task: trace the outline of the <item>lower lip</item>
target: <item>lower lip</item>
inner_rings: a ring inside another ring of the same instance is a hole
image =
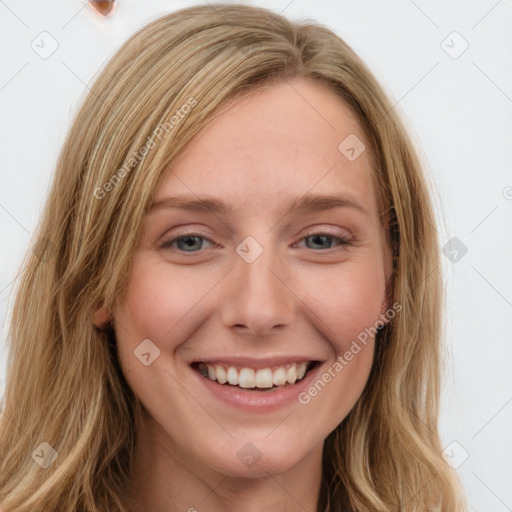
[[[237,386],[233,386],[228,384],[219,384],[217,381],[213,381],[192,368],[193,372],[204,386],[208,389],[213,396],[222,402],[238,409],[255,412],[270,412],[294,403],[297,403],[299,394],[305,391],[315,379],[323,365],[319,364],[307,373],[303,379],[292,385],[286,385],[278,387],[271,391],[256,391],[251,389],[246,390]]]

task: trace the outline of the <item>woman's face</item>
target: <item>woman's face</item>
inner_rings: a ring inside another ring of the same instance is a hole
[[[145,409],[137,441],[156,459],[165,457],[196,472],[213,470],[237,476],[277,474],[320,459],[323,442],[353,407],[367,382],[374,349],[373,328],[385,310],[385,283],[391,269],[370,175],[370,154],[361,145],[366,140],[353,115],[333,93],[314,83],[300,80],[262,89],[223,112],[193,140],[158,187],[126,289],[113,314],[120,362],[127,381]],[[319,195],[336,197],[338,202],[314,200]],[[199,208],[200,200],[214,200]]]

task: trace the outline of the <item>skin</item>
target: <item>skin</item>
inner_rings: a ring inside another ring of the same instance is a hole
[[[179,511],[316,511],[321,475],[322,447],[326,437],[350,411],[361,394],[370,372],[374,348],[373,337],[307,406],[297,402],[272,412],[255,414],[217,401],[188,365],[206,355],[221,354],[259,358],[288,354],[315,354],[323,363],[320,376],[347,350],[360,333],[374,324],[387,308],[385,282],[390,278],[391,264],[370,175],[369,150],[351,162],[337,148],[350,133],[365,141],[364,133],[345,104],[324,86],[303,79],[266,87],[241,100],[216,117],[190,143],[156,190],[155,203],[171,195],[214,196],[233,205],[233,211],[225,215],[168,208],[155,209],[146,218],[144,234],[123,296],[111,314],[116,331],[119,360],[130,386],[143,405],[143,414],[138,419],[134,469],[126,493],[126,504],[134,511],[170,512]],[[367,210],[367,215],[352,208],[337,208],[314,213],[286,212],[289,201],[307,194],[334,193],[355,199]],[[246,263],[235,249],[249,235],[261,245],[263,252],[253,263]],[[134,356],[134,349],[147,338],[160,349],[160,355],[147,367]],[[247,468],[236,455],[250,441],[262,455],[257,464]],[[189,230],[205,238],[183,243],[162,249],[160,244]],[[93,317],[98,327],[110,317],[102,308]],[[333,238],[321,239],[308,235],[308,229],[316,233],[326,229]],[[336,236],[351,239],[351,245],[340,245]]]

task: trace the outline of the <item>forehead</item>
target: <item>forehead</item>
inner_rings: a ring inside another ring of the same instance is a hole
[[[337,96],[323,85],[304,80],[296,80],[259,89],[247,97],[239,100],[212,120],[195,136],[172,166],[155,195],[155,202],[180,194],[213,196],[231,204],[236,209],[253,209],[254,213],[263,208],[267,209],[306,194],[342,194],[361,203],[369,210],[376,208],[371,178],[369,150],[365,150],[355,160],[351,160],[338,148],[344,140],[358,140],[365,144],[365,136],[353,113]]]

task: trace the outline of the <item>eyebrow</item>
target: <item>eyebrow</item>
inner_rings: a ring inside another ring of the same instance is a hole
[[[292,200],[289,204],[286,213],[294,212],[309,213],[313,213],[341,207],[344,208],[350,208],[365,214],[369,216],[369,212],[358,202],[349,198],[340,196],[323,194],[315,195],[309,194]],[[213,213],[226,214],[233,211],[233,206],[215,197],[205,196],[199,198],[192,196],[171,196],[154,203],[151,207],[151,212],[164,208],[177,208],[192,211],[209,211]]]

